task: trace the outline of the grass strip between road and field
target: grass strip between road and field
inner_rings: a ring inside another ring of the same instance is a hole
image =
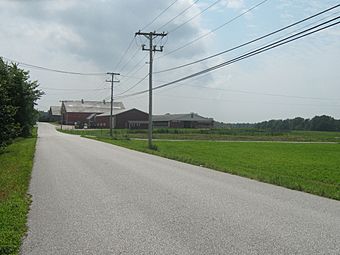
[[[183,162],[206,167],[220,171],[237,175],[265,182],[334,199],[340,200],[340,144],[306,144],[302,143],[252,142],[236,142],[198,141],[156,141],[155,144],[158,150],[151,150],[147,148],[147,142],[139,140],[120,140],[93,136],[88,138],[124,147],[131,149],[156,155]]]
[[[31,175],[37,137],[36,129],[34,129],[32,138],[18,138],[1,153],[0,154],[0,236],[0,254],[18,254],[22,239],[27,230],[26,222],[31,199],[27,193]]]

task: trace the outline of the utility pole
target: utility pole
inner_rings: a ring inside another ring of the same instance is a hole
[[[149,51],[149,113],[148,134],[148,145],[149,149],[153,149],[152,142],[152,131],[153,127],[152,114],[152,81],[153,53],[159,51],[157,52],[162,52],[163,50],[163,46],[160,46],[157,50],[157,45],[153,45],[153,39],[154,39],[159,36],[164,37],[168,34],[164,32],[160,33],[152,32],[143,32],[139,31],[135,33],[135,36],[140,35],[142,35],[146,37],[149,41],[149,48],[144,47],[147,45],[143,44],[142,46],[142,50],[145,51]]]
[[[106,80],[106,82],[110,82],[111,84],[111,98],[110,115],[110,136],[113,137],[113,122],[112,124],[113,120],[113,107],[114,109],[113,100],[113,86],[114,82],[120,82],[116,80],[114,80],[114,79],[116,75],[120,75],[119,73],[109,72],[106,73],[110,75],[111,75],[111,80]]]
[[[58,101],[62,103],[61,105],[60,112],[61,114],[60,125],[61,131],[63,128],[63,110],[62,112],[63,108],[63,105],[64,101]]]

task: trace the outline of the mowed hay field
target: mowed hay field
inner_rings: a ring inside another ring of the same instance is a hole
[[[197,165],[200,165],[217,170],[242,176],[273,184],[330,198],[340,200],[340,144],[294,143],[266,142],[228,142],[206,141],[156,141],[157,150],[148,150],[146,141],[134,140],[115,140],[100,137],[95,139],[125,147]]]

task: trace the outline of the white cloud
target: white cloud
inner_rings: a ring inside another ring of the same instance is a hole
[[[172,1],[131,1],[73,1],[0,1],[0,15],[2,24],[7,24],[0,27],[2,38],[0,42],[0,54],[21,61],[53,68],[86,72],[95,72],[118,71],[130,59],[123,74],[134,68],[143,67],[133,75],[142,78],[148,71],[146,52],[142,52],[140,46],[146,39],[138,36],[117,71],[113,69],[136,32],[168,6]],[[338,29],[334,28],[309,40],[305,40],[254,58],[240,62],[208,74],[165,89],[155,92],[155,113],[193,111],[225,121],[255,121],[276,117],[289,117],[302,114],[311,115],[317,112],[314,107],[303,107],[298,104],[317,104],[321,102],[310,102],[273,98],[251,94],[240,94],[218,90],[215,88],[245,90],[272,93],[291,94],[317,96],[330,97],[340,92],[335,81],[340,79],[335,64],[340,57],[340,50],[337,43],[339,38]],[[159,70],[187,63],[236,45],[249,39],[249,34],[260,35],[264,29],[271,30],[271,26],[266,27],[262,25],[276,21],[279,28],[279,15],[275,15],[275,20],[258,15],[258,11],[269,12],[279,10],[280,15],[291,15],[288,19],[297,20],[302,16],[291,11],[297,6],[296,1],[280,0],[280,5],[273,9],[274,4],[259,8],[251,16],[251,21],[242,19],[228,26],[228,31],[221,29],[181,50],[164,57],[168,52],[210,31],[230,18],[230,13],[240,13],[244,8],[252,6],[255,2],[243,0],[223,0],[218,7],[229,12],[208,12],[194,19],[170,35],[162,42],[155,40],[157,44],[165,43],[164,52],[156,52],[154,70]],[[104,77],[87,77],[69,76],[45,72],[31,69],[31,79],[38,79],[43,87],[65,88],[79,88],[79,91],[66,91],[49,90],[39,103],[39,108],[46,109],[64,99],[96,99],[101,100],[109,95],[108,86]],[[245,51],[244,49],[196,65],[170,72],[154,75],[155,86],[187,75],[227,60]],[[180,0],[145,31],[152,31],[160,27],[194,2],[191,0]],[[200,2],[161,30],[169,31],[192,17],[208,6],[212,2]],[[128,107],[136,107],[147,110],[147,95],[124,99]],[[121,81],[115,92],[120,93],[136,83],[139,79],[122,77]],[[310,2],[303,0],[298,6],[308,14],[319,7],[317,1]],[[339,117],[337,108],[331,109],[322,104],[318,110]],[[147,79],[131,91],[137,91],[147,88]],[[81,89],[99,88],[104,90],[92,91]],[[199,88],[200,85],[211,89]],[[141,59],[140,66],[135,65]]]
[[[245,6],[245,4],[243,0],[224,0],[222,3],[225,7],[233,9],[240,9]]]

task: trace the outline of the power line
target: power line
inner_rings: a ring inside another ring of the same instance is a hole
[[[107,73],[91,72],[79,72],[62,70],[49,68],[41,66],[30,64],[15,60],[3,56],[0,58],[2,58],[8,61],[24,66],[41,70],[53,72],[67,74],[73,75],[92,76],[101,76],[106,74]]]
[[[327,26],[308,33],[304,35],[299,35],[326,24],[340,18],[340,16],[337,17],[323,23],[298,33],[291,36],[289,36],[283,39],[265,46],[242,55],[238,57],[215,66],[209,68],[199,72],[193,74],[182,78],[172,82],[155,87],[155,89],[157,89],[188,79],[212,71],[239,61],[244,59],[264,52],[290,42],[301,38],[314,33],[325,29],[338,24],[339,22],[337,22]]]
[[[185,99],[202,100],[224,101],[227,102],[239,102],[254,103],[248,100],[236,100],[230,99],[212,98],[197,97],[187,96],[169,95],[159,95],[158,93],[158,96],[164,97],[181,98]],[[327,105],[313,104],[302,104],[290,103],[288,104],[272,102],[260,102],[256,101],[256,103],[275,105],[285,105],[290,106],[294,105],[299,106],[308,106],[321,107],[319,106],[326,107],[340,107],[340,105],[338,104]]]
[[[229,20],[221,25],[206,33],[185,44],[157,58],[161,58],[171,54],[186,47],[207,36],[218,30],[234,21],[258,7],[268,1],[269,0],[263,0],[261,2],[246,10],[240,14]]]
[[[140,70],[145,66],[145,63],[138,68],[136,67],[138,66],[144,61],[148,54],[147,54],[143,56],[128,72],[123,75],[120,76],[125,77],[132,76]]]
[[[120,70],[120,72],[122,72],[130,62],[133,58],[134,60],[134,58],[137,54],[139,52],[139,48],[136,48],[136,50],[133,54],[123,66]]]
[[[44,87],[40,87],[41,89],[52,90],[68,91],[92,91],[105,90],[109,88],[102,88],[90,89],[86,89],[72,88],[68,88],[62,89],[64,88],[58,88]]]
[[[194,1],[189,7],[188,7],[182,11],[177,15],[171,19],[167,22],[157,29],[158,30],[160,30],[167,25],[180,16],[195,5],[199,0]]]
[[[177,0],[176,0],[173,2],[161,12],[149,23],[140,30],[145,30],[146,28],[152,24],[163,14],[177,2],[179,1]]]
[[[117,96],[123,95],[124,94],[131,90],[137,86],[146,79],[149,75],[149,73],[148,73],[136,83],[126,90],[121,93],[120,92]]]
[[[216,88],[204,86],[196,86],[188,84],[185,84],[185,86],[189,86],[191,87],[207,89],[214,90],[230,92],[245,94],[249,94],[260,95],[276,97],[293,98],[300,99],[317,100],[321,100],[330,101],[328,100],[340,101],[340,98],[330,98],[310,97],[303,96],[287,95],[283,94],[267,93],[259,92],[243,90],[229,89],[220,88]]]
[[[122,62],[123,59],[130,49],[135,39],[135,37],[133,37],[133,38],[130,42],[128,46],[124,52],[121,56],[120,60],[118,61],[114,69],[116,70],[121,62]]]
[[[103,80],[101,80],[101,82],[99,86],[96,88],[99,90],[92,92],[94,91],[90,91],[84,95],[85,94],[81,94],[84,96],[82,97],[87,97],[92,96],[90,97],[96,98],[96,97],[104,92],[106,93],[108,88],[104,85],[106,84],[105,79]]]
[[[160,13],[150,22],[141,29],[143,30],[145,29],[152,24],[163,14],[171,7],[177,2],[179,1],[177,0],[176,0],[173,2]],[[117,69],[119,65],[122,61],[124,57],[125,57],[127,53],[130,49],[135,39],[135,35],[132,40],[130,42],[127,48],[122,55],[115,68],[113,69]]]
[[[259,54],[264,52],[282,45],[286,44],[304,37],[315,33],[331,27],[339,24],[340,21],[333,23],[323,27],[319,28],[318,27],[322,26],[336,20],[340,18],[340,16],[332,19],[298,33],[294,34],[276,42],[272,43],[258,49],[254,50],[225,62],[192,74],[176,80],[171,82],[166,83],[155,87],[152,89],[154,90],[169,86],[176,83],[210,72],[242,60]],[[148,90],[145,90],[137,92],[120,97],[123,98],[133,96],[141,94],[148,92]]]
[[[340,4],[339,4],[332,7],[313,15],[296,22],[293,23],[282,28],[276,30],[272,32],[259,37],[247,42],[242,44],[223,51],[215,54],[195,61],[185,64],[170,68],[154,72],[155,73],[160,73],[174,70],[185,67],[202,62],[203,61],[216,57],[226,53],[230,52],[248,45],[268,37],[288,29],[299,24],[316,17],[320,15],[330,11],[340,6]]]
[[[179,25],[173,29],[167,32],[169,33],[169,34],[174,32],[183,26],[188,23],[192,20],[201,15],[206,11],[212,7],[214,6],[222,0],[218,0],[214,2],[204,9],[197,14],[190,18],[186,21],[180,25]]]

